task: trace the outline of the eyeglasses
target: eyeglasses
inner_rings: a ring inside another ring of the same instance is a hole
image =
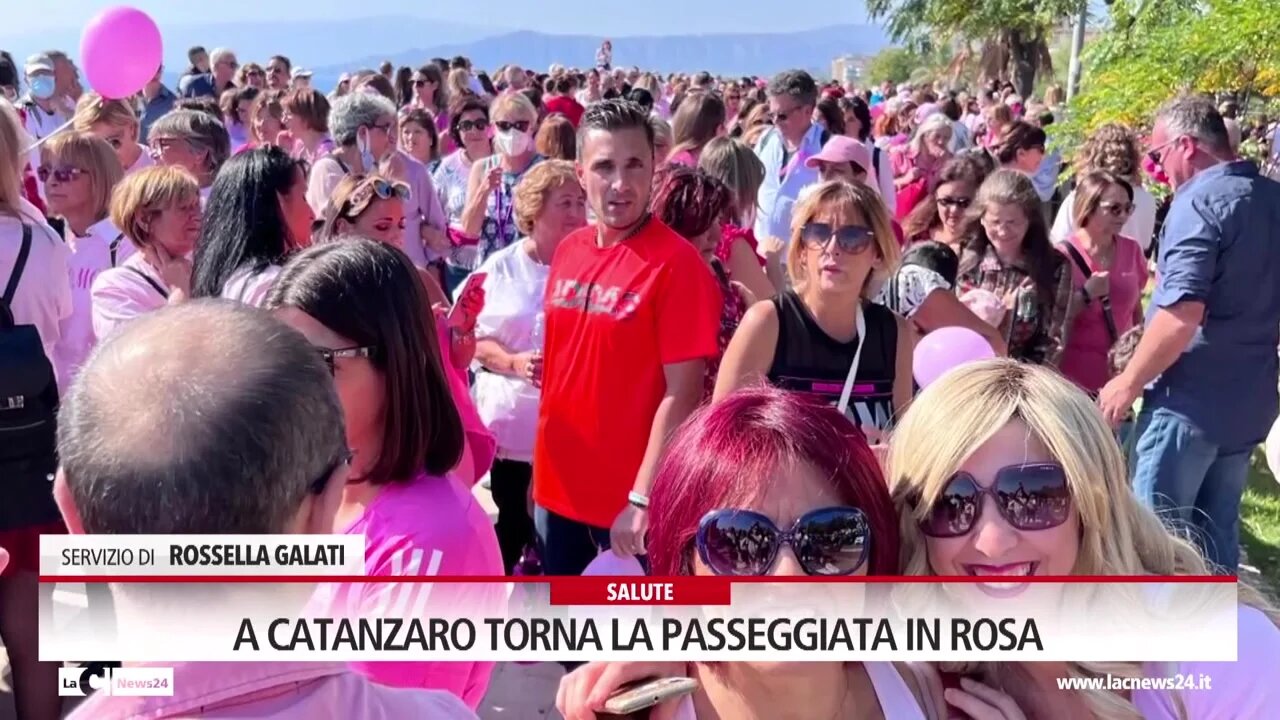
[[[1124,217],[1129,215],[1134,211],[1135,207],[1132,203],[1119,203],[1101,202],[1098,207],[1099,210],[1116,218]]]
[[[499,120],[494,123],[496,127],[499,131],[506,132],[515,129],[521,132],[526,132],[529,130],[531,123],[525,120],[513,121],[505,121]]]
[[[343,466],[349,464],[354,457],[354,453],[349,448],[344,448],[339,454],[338,458],[325,471],[309,484],[308,489],[309,493],[313,495],[319,495],[323,493],[327,486],[329,481],[337,470]]]
[[[370,126],[372,129],[376,129],[385,132],[389,132],[394,127],[394,123],[376,123]]]
[[[855,573],[866,561],[871,540],[868,520],[860,509],[852,507],[827,507],[804,513],[788,530],[780,530],[768,517],[753,511],[737,509],[720,509],[711,511],[700,520],[696,536],[696,546],[702,562],[717,575],[759,576],[767,574],[773,565],[783,544],[790,546],[804,572],[809,575],[837,576]]]
[[[152,138],[149,144],[149,149],[152,156],[158,158],[164,153],[181,143],[186,142],[189,146],[191,142],[180,138]]]
[[[422,87],[431,82],[431,81],[425,78],[415,78],[413,81],[413,85],[416,87]]]
[[[1049,529],[1063,524],[1069,516],[1071,497],[1064,468],[1056,463],[1032,463],[1009,466],[998,470],[991,488],[982,488],[971,474],[961,471],[952,476],[920,525],[922,533],[937,538],[951,538],[963,536],[972,531],[981,517],[985,495],[992,498],[1001,516],[1017,530],[1032,531]]]
[[[358,346],[352,347],[335,349],[325,348],[316,348],[327,365],[331,376],[336,375],[336,358],[371,358],[376,348],[375,346]]]
[[[460,132],[469,132],[473,130],[482,131],[487,130],[489,123],[487,119],[476,119],[474,120],[463,120],[458,123],[458,128]]]
[[[834,238],[839,249],[843,252],[855,255],[862,253],[869,247],[875,236],[874,231],[867,227],[850,225],[835,227],[828,223],[811,222],[804,225],[801,230],[801,239],[812,247],[825,247],[830,240]]]
[[[938,197],[937,204],[942,207],[964,209],[968,208],[972,203],[972,198],[962,197]]]
[[[239,63],[235,60],[225,60],[219,63],[220,64],[225,65],[233,69],[239,68]]]
[[[42,165],[37,168],[36,174],[41,183],[47,183],[51,178],[60,183],[69,183],[81,177],[89,174],[88,171],[77,167],[66,165],[51,167]]]
[[[1147,157],[1153,165],[1160,166],[1162,163],[1164,149],[1176,143],[1182,136],[1178,136],[1154,148],[1147,153]]]

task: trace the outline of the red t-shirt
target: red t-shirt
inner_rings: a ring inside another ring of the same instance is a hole
[[[543,103],[548,113],[560,113],[566,116],[575,128],[579,127],[580,120],[585,110],[583,106],[571,97],[565,96],[556,96],[548,99]]]
[[[559,515],[607,529],[625,506],[648,443],[652,421],[666,389],[663,365],[716,356],[721,294],[705,262],[691,244],[654,218],[636,236],[606,249],[597,246],[595,227],[582,228],[563,240],[554,257],[547,284],[543,382],[534,457],[534,501]]]

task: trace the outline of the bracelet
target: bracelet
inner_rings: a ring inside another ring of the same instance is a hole
[[[638,508],[647,510],[649,506],[649,498],[646,496],[631,490],[628,495],[628,503]]]

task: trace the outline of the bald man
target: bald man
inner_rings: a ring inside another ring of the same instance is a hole
[[[53,491],[70,533],[151,534],[265,534],[330,532],[347,476],[349,458],[341,409],[324,359],[303,337],[260,310],[220,300],[196,300],[157,311],[136,320],[98,346],[60,408],[58,440],[61,465]],[[174,716],[282,718],[475,718],[460,700],[443,692],[383,688],[335,663],[175,663],[173,697],[113,697],[96,694],[72,713],[72,718],[170,717]],[[138,612],[136,590],[115,596],[121,617]]]

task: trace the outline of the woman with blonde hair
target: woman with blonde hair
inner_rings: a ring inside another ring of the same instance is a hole
[[[740,124],[742,131],[742,140],[750,146],[754,147],[760,139],[772,126],[769,107],[767,103],[756,103],[748,112]]]
[[[752,230],[757,209],[757,194],[765,178],[765,168],[752,149],[740,140],[726,137],[717,137],[707,144],[699,158],[698,167],[712,177],[720,181],[729,189],[731,201],[720,223],[720,241],[714,253],[732,279],[743,284],[759,300],[768,299],[785,286],[780,252],[772,252],[762,257]]]
[[[680,104],[671,120],[674,145],[666,162],[696,167],[701,150],[713,139],[723,133],[726,114],[724,103],[718,94],[708,91],[702,91],[687,96]]]
[[[44,214],[24,197],[21,176],[28,162],[30,139],[14,107],[0,95],[0,294],[15,326],[33,326],[39,335],[27,334],[27,347],[20,347],[20,333],[7,334],[6,346],[31,354],[33,367],[41,350],[48,361],[41,374],[32,373],[23,384],[24,394],[19,396],[33,415],[42,411],[51,417],[56,411],[58,392],[53,363],[63,321],[71,316],[73,305],[68,281],[68,248],[46,221]],[[25,467],[4,476],[4,507],[16,509],[17,515],[0,512],[0,543],[10,554],[10,563],[0,570],[0,640],[6,648],[12,673],[13,702],[17,717],[50,720],[61,717],[61,700],[55,691],[59,662],[39,662],[36,618],[39,602],[39,536],[67,532],[50,492],[49,476],[58,468],[51,422],[45,432],[6,439],[6,447],[21,448],[31,458]],[[13,294],[4,295],[10,285]]]
[[[1134,207],[1121,232],[1125,236],[1133,239],[1149,256],[1153,245],[1157,208],[1156,200],[1143,186],[1142,179],[1140,142],[1134,132],[1123,125],[1112,123],[1100,127],[1091,133],[1077,152],[1074,167],[1077,177],[1095,170],[1106,171],[1129,183],[1134,192],[1133,203]],[[1062,242],[1075,231],[1074,214],[1074,190],[1066,196],[1052,226],[1051,237],[1054,242]]]
[[[1008,586],[1008,575],[1208,575],[1208,565],[1195,547],[1171,534],[1151,510],[1141,505],[1130,489],[1125,459],[1091,399],[1055,372],[1009,360],[990,360],[964,366],[939,379],[916,398],[893,435],[888,461],[890,486],[901,515],[903,575],[999,575],[1000,586]],[[1280,685],[1257,681],[1280,661],[1280,634],[1274,613],[1247,585],[1239,586],[1238,659],[1236,663],[1179,663],[1174,673],[1211,673],[1213,688],[1194,691],[1136,690],[1126,694],[1104,690],[1062,691],[1056,678],[1114,675],[1139,678],[1169,676],[1171,668],[1162,664],[1045,662],[991,663],[942,668],[975,674],[959,689],[946,690],[946,701],[975,717],[994,709],[981,698],[994,688],[1039,718],[1043,708],[1055,708],[1054,717],[1149,720],[1205,720],[1218,717],[1275,717],[1280,710]],[[1017,508],[1002,498],[1026,499]]]
[[[899,246],[878,191],[863,184],[834,181],[822,184],[800,201],[794,210],[787,268],[794,287],[750,308],[724,354],[713,397],[718,400],[740,388],[763,381],[784,389],[812,394],[835,406],[876,441],[910,400],[912,389],[912,337],[904,321],[887,309],[871,302],[881,282],[899,261]]]
[[[989,292],[1002,300],[1006,309],[997,326],[1008,343],[1009,357],[1027,362],[1057,367],[1067,344],[1072,320],[1079,304],[1067,259],[1050,245],[1039,197],[1029,177],[1017,170],[1001,169],[989,176],[982,185],[970,210],[971,231],[964,242],[960,256],[959,281],[962,299],[967,291],[978,289]]]
[[[73,118],[73,130],[94,135],[106,141],[116,153],[126,175],[156,164],[146,147],[138,142],[139,132],[139,121],[132,106],[124,100],[108,100],[93,92],[87,92],[78,100]]]
[[[511,572],[534,537],[534,527],[527,502],[532,473],[532,461],[542,377],[542,354],[545,326],[543,302],[552,259],[562,239],[586,224],[585,196],[572,163],[551,158],[532,168],[514,188],[515,218],[522,236],[521,240],[489,256],[476,271],[484,273],[485,304],[477,318],[476,358],[482,367],[475,380],[475,402],[483,423],[496,435],[499,449],[490,476],[494,501],[498,508],[496,529],[506,571]]]
[[[61,387],[67,387],[96,342],[91,319],[90,287],[99,273],[124,261],[135,251],[134,246],[110,220],[109,209],[112,192],[124,176],[118,157],[107,142],[95,136],[72,131],[56,134],[41,147],[41,164],[37,171],[44,185],[50,214],[61,218],[64,224],[64,236],[71,254],[67,264],[67,280],[71,287],[73,310],[71,316],[63,321],[59,339],[53,359]]]
[[[462,241],[474,245],[475,251],[471,264],[463,266],[468,273],[476,268],[491,254],[515,242],[519,234],[514,219],[513,189],[526,172],[543,159],[535,147],[533,133],[537,119],[537,111],[529,100],[521,93],[508,93],[498,97],[489,109],[490,123],[496,130],[493,141],[494,154],[475,163],[471,166],[466,204],[461,217]],[[457,272],[451,264],[449,272]]]
[[[477,95],[470,85],[470,73],[464,68],[454,68],[449,73],[446,79],[446,91],[447,95],[451,100],[463,97],[468,95],[473,96]]]
[[[565,115],[558,113],[552,113],[540,124],[535,141],[535,146],[538,153],[549,159],[572,161],[576,160],[576,131],[571,121]]]
[[[120,265],[103,271],[92,284],[91,293],[93,330],[98,338],[103,338],[119,326],[167,304],[181,302],[189,296],[192,268],[190,259],[200,235],[202,222],[198,183],[187,171],[176,167],[153,167],[126,177],[115,190],[111,204],[111,220],[132,243],[137,250]]]
[[[673,135],[671,126],[667,121],[655,114],[650,116],[649,121],[654,133],[654,161],[656,167],[665,163],[673,143]]]

